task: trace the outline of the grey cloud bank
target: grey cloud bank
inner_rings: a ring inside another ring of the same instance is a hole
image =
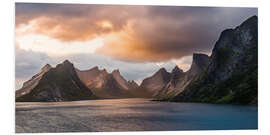
[[[54,66],[68,58],[78,68],[82,70],[97,66],[104,68],[110,71],[116,69],[120,69],[121,74],[128,80],[137,80],[149,76],[160,68],[155,62],[164,62],[163,66],[169,71],[176,65],[171,61],[175,59],[185,66],[191,63],[184,59],[190,56],[195,52],[209,53],[214,45],[221,31],[228,28],[233,28],[249,17],[258,14],[256,8],[206,7],[146,6],[89,5],[67,4],[46,4],[16,3],[16,28],[23,24],[27,24],[32,20],[42,17],[46,18],[38,23],[39,27],[34,32],[46,35],[64,42],[81,41],[88,40],[99,35],[109,34],[115,32],[126,32],[125,29],[129,22],[132,22],[132,27],[133,33],[121,37],[121,40],[126,41],[136,41],[143,44],[115,44],[115,42],[110,42],[102,47],[98,54],[81,54],[53,57],[43,53],[24,50],[16,46],[16,89],[20,88],[23,82],[39,71],[42,66],[48,63]],[[101,28],[95,23],[107,19],[113,24],[114,28],[111,30]],[[52,32],[52,30],[58,27],[62,28],[56,32]]]

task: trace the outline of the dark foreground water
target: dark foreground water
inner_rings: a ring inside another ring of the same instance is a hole
[[[258,108],[253,106],[227,105],[204,104],[194,103],[183,103],[159,102],[149,101],[149,99],[116,99],[112,100],[100,100],[82,101],[55,103],[41,103],[37,102],[31,103],[16,103],[16,132],[87,132],[110,131],[157,131],[180,130],[210,130],[243,129],[257,129],[258,117]]]

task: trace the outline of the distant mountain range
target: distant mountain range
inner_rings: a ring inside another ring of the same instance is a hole
[[[122,98],[145,97],[153,98],[159,101],[194,102],[226,103],[249,104],[257,104],[257,78],[258,71],[257,63],[258,59],[257,48],[258,44],[257,27],[257,16],[253,16],[234,29],[229,29],[222,32],[212,51],[211,56],[194,52],[192,63],[190,69],[185,72],[177,66],[169,73],[163,67],[151,76],[144,79],[140,86],[134,81],[127,81],[121,74],[119,70],[115,70],[109,73],[105,69],[101,70],[96,67],[84,71],[74,68],[73,64],[66,60],[54,68],[47,64],[42,68],[40,72],[35,75],[29,80],[24,83],[22,88],[16,91],[16,101],[67,101],[112,98]]]
[[[137,82],[131,81],[126,81],[121,75],[119,71],[120,70],[115,70],[111,72],[113,73],[108,73],[105,69],[103,70],[99,70],[98,67],[91,68],[93,69],[83,71],[77,70],[79,69],[76,70],[77,74],[81,80],[88,88],[92,90],[95,95],[101,98],[123,98],[134,97],[133,94],[133,90],[137,88],[138,86]]]

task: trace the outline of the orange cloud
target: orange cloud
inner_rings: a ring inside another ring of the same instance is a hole
[[[79,5],[57,4],[16,4],[16,29],[19,29],[21,26],[29,24],[34,21],[36,27],[33,27],[35,33],[42,34],[55,38],[62,41],[86,41],[96,37],[102,34],[108,34],[112,32],[116,32],[122,30],[122,29],[130,18],[136,17],[137,9],[140,12],[144,12],[144,5],[137,8],[130,8],[131,6],[114,6],[106,5],[100,6],[96,5],[91,6],[87,5]]]
[[[100,53],[114,57],[114,58],[126,61],[144,62],[149,61],[156,61],[154,62],[161,61],[165,61],[172,58],[176,58],[187,55],[187,53],[182,53],[177,51],[173,52],[173,51],[160,50],[160,46],[157,44],[156,48],[153,48],[154,44],[152,44],[151,40],[147,40],[144,38],[139,38],[137,31],[134,28],[137,22],[133,21],[129,21],[125,27],[120,31],[118,32],[114,32],[110,34],[104,35],[104,45],[101,47],[97,49],[97,53]],[[166,45],[162,45],[165,46],[166,49]]]
[[[112,30],[113,25],[112,24],[107,22],[103,22],[101,25],[93,22],[94,23],[88,23],[81,18],[80,19],[72,18],[68,19],[70,20],[66,20],[66,18],[57,17],[55,18],[46,17],[42,16],[43,17],[36,18],[33,20],[35,24],[32,31],[36,33],[47,35],[54,38],[64,41],[85,41],[90,40],[97,37],[98,35],[106,33],[110,33]],[[64,23],[59,23],[62,22]]]
[[[104,43],[102,47],[96,50],[96,52],[122,60],[139,62],[158,61],[165,61],[173,59],[178,59],[190,55],[194,52],[210,52],[221,31],[227,28],[237,25],[248,17],[257,13],[257,9],[253,8],[241,8],[187,7],[179,7],[173,6],[169,7],[163,6],[132,6],[110,5],[64,4],[30,4],[16,4],[16,30],[25,25],[32,24],[30,32],[45,35],[63,42],[72,42],[81,41],[86,42],[95,38],[102,38]]]
[[[96,23],[101,27],[105,29],[113,29],[113,24],[109,21],[106,20]]]

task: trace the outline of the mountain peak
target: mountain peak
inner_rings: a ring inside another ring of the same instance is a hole
[[[201,60],[199,59],[209,57],[208,55],[201,53],[193,53],[193,60]]]
[[[172,71],[172,73],[180,73],[184,71],[181,69],[176,65]]]
[[[205,66],[206,63],[207,65],[210,59],[210,57],[208,55],[200,53],[193,53],[193,59],[192,63],[194,63],[198,65],[199,66]]]
[[[244,27],[250,25],[256,24],[257,26],[258,17],[255,15],[249,18],[240,25],[240,27]]]
[[[194,53],[193,56],[193,58],[191,66],[188,72],[193,76],[196,75],[202,71],[204,67],[205,68],[208,65],[210,61],[210,57],[208,55],[200,53]]]
[[[164,79],[162,80],[166,80],[167,81],[170,75],[169,71],[168,73],[167,70],[164,68],[162,68],[158,70],[154,75],[155,76],[160,76]]]
[[[68,60],[66,60],[62,63],[65,65],[71,65],[72,63]]]
[[[45,64],[47,65],[43,66],[41,70],[44,71],[46,71],[52,68],[53,67],[49,64]]]
[[[133,80],[129,80],[128,82],[129,88],[134,88],[132,89],[139,87],[139,85]]]
[[[99,72],[99,70],[98,66],[96,66],[91,69],[89,70],[98,70]]]
[[[151,76],[144,79],[140,85],[141,88],[146,89],[147,89],[148,92],[153,93],[162,89],[169,81],[171,76],[170,73],[167,72],[165,68],[162,68],[160,69]]]
[[[128,80],[128,83],[137,83],[133,80]]]
[[[106,72],[107,72],[107,70],[105,68],[101,71]]]
[[[119,69],[116,69],[112,71],[112,74],[120,74]]]
[[[164,73],[162,72],[167,72],[167,70],[163,67],[157,71],[159,72],[157,73],[161,72]]]

